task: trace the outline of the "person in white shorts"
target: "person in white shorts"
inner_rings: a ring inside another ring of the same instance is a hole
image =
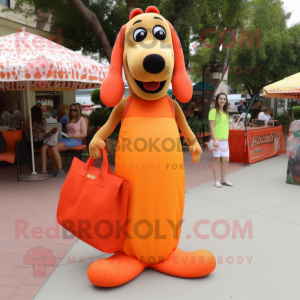
[[[229,146],[228,141],[224,140],[218,140],[217,143],[218,143],[217,150],[215,151],[213,151],[213,156],[218,158],[223,157],[227,157],[229,160]]]
[[[222,185],[233,187],[232,183],[226,180],[226,176],[228,167],[229,159],[229,143],[228,145],[229,127],[228,102],[227,96],[225,93],[221,93],[216,96],[215,108],[212,109],[209,114],[209,120],[211,136],[213,140],[213,146],[217,148],[217,150],[213,152],[214,160],[213,167],[213,171],[215,182],[215,186],[222,189]],[[221,159],[222,157],[221,172],[221,183],[219,180],[218,171]]]

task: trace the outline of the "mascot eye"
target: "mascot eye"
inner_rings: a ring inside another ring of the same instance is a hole
[[[161,26],[158,25],[154,27],[153,30],[153,35],[154,35],[156,39],[160,40],[164,40],[166,37],[166,33],[165,29]]]
[[[147,31],[143,28],[139,28],[135,30],[133,34],[133,37],[136,42],[140,42],[145,39],[147,35]]]

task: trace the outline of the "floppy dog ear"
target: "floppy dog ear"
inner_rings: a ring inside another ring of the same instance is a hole
[[[122,77],[123,54],[124,48],[124,44],[126,27],[127,26],[123,25],[118,35],[112,51],[111,61],[108,75],[105,79],[101,85],[100,89],[101,101],[106,105],[110,107],[114,107],[120,102],[123,97],[124,93],[124,83]]]
[[[173,92],[175,96],[180,102],[185,103],[189,102],[191,100],[193,92],[193,88],[192,83],[190,79],[187,74],[185,66],[184,57],[180,41],[177,34],[175,30],[169,21],[168,22],[171,31],[173,47],[175,59],[174,60],[174,75],[172,81],[172,86]]]

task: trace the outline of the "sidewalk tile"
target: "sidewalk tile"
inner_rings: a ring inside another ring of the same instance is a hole
[[[31,268],[32,270],[32,265],[25,264],[23,260],[22,258],[21,262],[20,260],[17,266],[20,267],[27,268]]]
[[[41,246],[45,248],[46,249],[50,249],[50,250],[56,245],[57,241],[46,241],[42,240],[38,245],[39,246]]]
[[[58,245],[73,245],[79,240],[76,238],[72,238],[74,239],[62,239],[57,242]]]
[[[23,252],[22,254],[20,253],[16,254],[11,254],[7,256],[6,260],[15,261],[23,261],[24,256]]]
[[[4,253],[0,253],[0,263],[6,259],[9,254]]]
[[[13,295],[16,296],[29,296],[34,297],[36,295],[40,288],[40,286],[34,285],[21,285],[14,293]]]
[[[56,258],[62,258],[66,255],[68,251],[52,251],[53,256]]]
[[[14,227],[14,222],[11,221],[13,220],[3,220],[1,221],[0,222],[0,227],[1,229],[5,229]]]
[[[12,295],[15,290],[16,292],[17,287],[11,286],[0,286],[0,299],[7,299]]]
[[[14,295],[10,298],[8,299],[11,300],[30,300],[34,299],[34,297],[20,296],[14,296]]]
[[[17,254],[19,253],[20,254],[24,253],[24,256],[30,248],[31,247],[10,247],[4,246],[0,248],[0,253]]]
[[[50,276],[56,268],[58,266],[47,266],[46,272],[46,276]]]
[[[71,246],[69,245],[55,245],[52,249],[52,251],[62,251],[66,252],[64,251],[68,252],[70,250]]]
[[[29,274],[33,273],[33,269],[31,265],[31,268],[19,267],[20,266],[16,267],[15,266],[15,270],[14,268],[13,271],[8,275],[11,276],[26,278]]]
[[[0,265],[0,276],[6,276],[17,266],[19,262],[17,261],[5,261],[7,260],[3,261]]]
[[[5,246],[14,247],[26,247],[31,248],[37,246],[40,242],[42,240],[32,239],[13,239],[15,240],[8,241],[5,245]]]
[[[17,286],[17,287],[21,285],[21,284],[24,280],[24,278],[18,277],[13,277],[7,276],[9,277],[0,277],[0,286]]]
[[[50,276],[40,277],[33,277],[33,275],[29,275],[31,276],[28,276],[22,284],[27,285],[36,285],[40,286],[44,284],[47,280],[49,277]]]

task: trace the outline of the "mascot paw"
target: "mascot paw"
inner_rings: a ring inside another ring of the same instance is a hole
[[[178,277],[191,278],[196,278],[205,276],[209,274],[214,270],[216,266],[216,262],[215,258],[212,253],[207,250],[199,250],[191,252],[186,252],[181,250],[177,248],[168,258],[161,262],[153,265],[149,265],[149,267],[163,273],[174,276]]]
[[[94,137],[90,143],[89,147],[89,151],[90,155],[93,159],[96,159],[102,157],[102,153],[101,155],[99,148],[102,149],[106,148],[105,147],[105,142],[101,139],[97,137]]]
[[[191,145],[190,145],[189,149],[190,153],[194,154],[193,155],[193,162],[196,163],[198,162],[202,153],[202,151],[201,147],[197,141],[196,143],[195,143]]]
[[[91,283],[97,286],[104,287],[113,287],[121,285],[126,283],[130,281],[139,275],[146,267],[138,259],[129,256],[124,253],[117,252],[112,256],[106,259],[101,259],[96,261],[92,263],[88,269],[87,274],[89,279]]]

